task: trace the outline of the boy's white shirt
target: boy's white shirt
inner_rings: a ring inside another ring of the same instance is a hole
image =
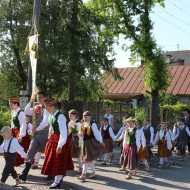
[[[17,139],[13,137],[9,151],[10,153],[14,153],[16,152],[22,156],[20,157],[27,158],[27,154],[24,152],[24,148],[19,144]],[[10,140],[12,139],[10,138],[11,139],[4,140],[0,147],[0,153],[7,152]]]

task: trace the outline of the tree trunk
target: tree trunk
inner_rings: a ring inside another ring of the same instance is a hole
[[[71,21],[71,29],[72,27],[71,36],[70,54],[70,59],[69,76],[68,95],[68,101],[73,101],[75,100],[76,92],[75,94],[76,84],[76,72],[77,62],[79,61],[78,46],[78,40],[76,34],[76,32],[78,28],[78,0],[73,0],[72,16]]]
[[[154,128],[156,132],[157,130],[157,129],[159,121],[159,116],[158,112],[159,104],[159,91],[157,90],[152,90],[151,95],[152,93],[151,108],[151,114],[150,112],[151,116],[150,114],[151,120],[151,124]]]

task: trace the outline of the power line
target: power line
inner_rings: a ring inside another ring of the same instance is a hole
[[[169,2],[174,6],[184,13],[185,13],[190,16],[190,14],[177,5],[171,1],[170,0],[166,0]]]
[[[189,5],[185,3],[181,0],[179,0],[184,7],[189,7],[190,9],[190,5]]]
[[[171,22],[164,18],[153,12],[156,16],[167,22],[176,28],[180,30],[189,35],[190,35],[190,33],[184,30]]]
[[[189,26],[189,23],[184,22],[183,20],[175,16],[169,12],[165,10],[165,9],[158,6],[156,6],[167,14],[181,22],[187,26]]]

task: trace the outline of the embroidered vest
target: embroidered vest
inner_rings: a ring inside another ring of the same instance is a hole
[[[89,140],[95,138],[94,134],[91,127],[93,123],[91,121],[89,125],[87,126],[89,127],[84,127],[84,124],[86,123],[82,123],[81,128],[81,132],[83,133],[84,137],[83,139],[84,141]]]
[[[58,122],[58,118],[60,114],[61,114],[63,113],[59,112],[54,116],[55,117],[51,116],[50,121],[50,123],[53,129],[52,133],[56,134],[60,134],[59,126]]]
[[[187,142],[188,140],[188,135],[186,131],[186,127],[188,126],[184,126],[183,129],[179,128],[179,141],[182,142]]]
[[[35,111],[36,123],[35,121],[36,125],[35,127],[37,128],[39,126],[43,119],[43,117],[45,106],[44,105],[40,108],[38,107]],[[47,133],[48,135],[49,131],[49,127],[47,126],[42,130],[35,132],[37,133],[44,134],[45,133],[46,134]]]
[[[103,125],[101,128],[101,134],[103,139],[110,139],[111,138],[109,133],[109,129],[110,127],[108,124],[108,126],[105,131]]]
[[[23,110],[19,110],[15,117],[12,118],[13,122],[13,126],[14,124],[13,128],[16,129],[20,128],[20,125],[18,117],[19,117],[20,112],[24,111]]]
[[[133,131],[130,132],[129,129],[126,129],[127,133],[126,131],[127,140],[127,144],[130,145],[136,144],[136,137],[135,136],[137,128],[134,128]]]

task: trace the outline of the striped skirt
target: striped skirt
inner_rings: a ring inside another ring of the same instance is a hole
[[[29,148],[30,143],[31,139],[30,141],[30,136],[28,134],[26,130],[26,137],[25,135],[22,139],[22,142],[20,144],[24,149],[25,153],[26,151],[26,154]],[[16,154],[16,159],[14,165],[15,166],[19,166],[23,164],[24,163],[24,159],[17,153]],[[15,137],[17,139],[19,138],[20,130],[19,128],[15,129],[13,127],[12,131],[13,137]]]
[[[105,145],[105,149],[106,153],[114,152],[113,151],[113,146],[112,139],[104,139],[103,141]]]
[[[165,140],[159,140],[158,143],[158,157],[161,157],[162,158],[171,156],[171,151],[168,150],[167,145],[167,141]]]
[[[144,161],[148,156],[148,152],[146,148],[143,149],[143,148],[142,144],[141,146],[138,153],[138,159],[142,161]]]
[[[69,170],[73,170],[74,169],[73,160],[72,162],[71,151],[70,140],[71,139],[67,138],[67,142],[65,144],[62,148],[62,152],[60,154],[56,154],[56,151],[60,135],[56,134],[51,134],[50,138],[49,138],[46,146],[45,151],[44,163],[42,167],[41,174],[46,175],[54,176],[58,175],[62,175],[65,176],[68,169]]]
[[[124,161],[123,163],[124,167],[128,168],[126,169],[135,170],[133,169],[137,168],[137,157],[138,159],[137,152],[137,146],[135,145],[126,145],[124,149]]]
[[[105,152],[105,146],[104,146],[94,138],[92,139],[83,141],[82,147],[81,148],[81,152],[80,156],[83,162],[90,162],[97,159],[98,158],[102,156]]]

